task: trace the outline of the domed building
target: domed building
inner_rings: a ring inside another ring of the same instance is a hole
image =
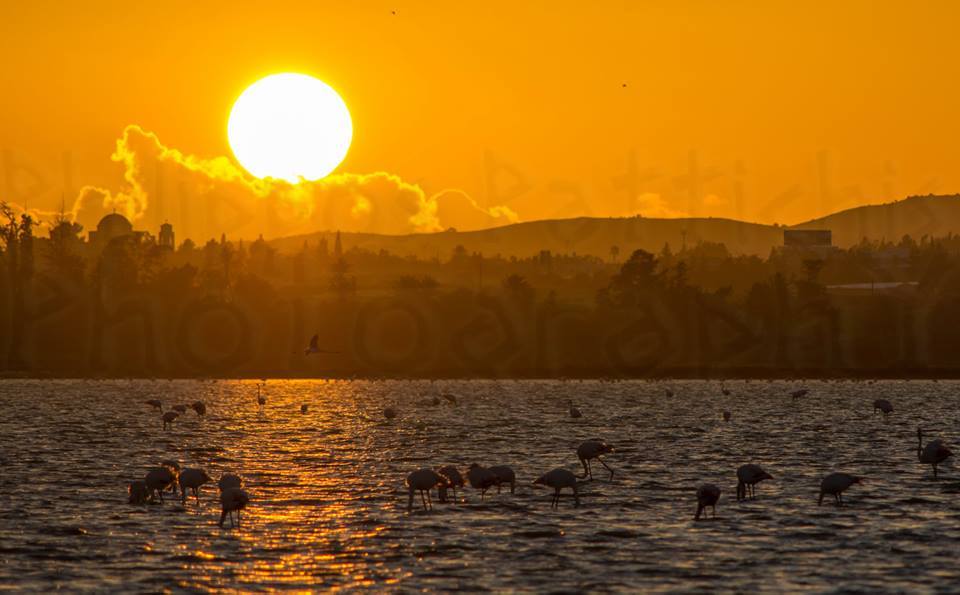
[[[103,217],[99,222],[95,231],[90,231],[88,235],[88,241],[90,244],[101,248],[107,245],[111,241],[117,238],[132,236],[138,241],[149,238],[149,233],[142,231],[134,231],[133,226],[127,218],[115,212],[113,212]]]

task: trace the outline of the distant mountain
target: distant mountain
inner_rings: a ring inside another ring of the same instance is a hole
[[[924,235],[933,236],[943,236],[949,233],[960,234],[960,195],[929,195],[911,197],[891,203],[858,207],[842,211],[817,219],[793,226],[797,229],[828,229],[832,231],[834,245],[845,247],[858,243],[864,237],[876,240],[898,241],[906,234],[918,239]]]
[[[689,246],[701,241],[724,242],[732,252],[766,255],[772,246],[782,244],[782,229],[772,226],[740,222],[735,220],[707,218],[685,219],[656,219],[639,217],[621,218],[582,218],[524,222],[485,230],[462,232],[453,231],[395,236],[359,233],[341,233],[345,249],[356,247],[372,251],[384,249],[401,256],[414,255],[423,258],[438,256],[446,260],[457,245],[461,245],[470,252],[481,252],[485,255],[528,257],[536,254],[541,250],[549,250],[555,253],[574,253],[609,258],[612,246],[618,246],[621,257],[638,248],[658,253],[667,242],[675,252],[686,242]],[[288,252],[300,249],[306,240],[315,246],[320,237],[326,237],[332,247],[332,231],[275,239],[270,243],[280,251]]]
[[[342,238],[345,249],[356,247],[375,252],[383,249],[400,256],[413,255],[423,258],[438,256],[446,260],[457,245],[461,245],[469,251],[492,255],[527,257],[544,250],[560,253],[574,253],[609,258],[612,246],[618,246],[621,258],[637,248],[658,253],[667,242],[675,250],[701,241],[722,242],[735,254],[768,255],[773,247],[783,245],[783,227],[715,218],[661,219],[640,217],[620,218],[583,218],[531,221],[483,230],[463,232],[452,231],[395,236],[376,234],[343,232]],[[892,203],[853,208],[792,226],[796,229],[831,229],[835,246],[847,247],[858,242],[861,238],[899,240],[905,233],[919,239],[922,235],[939,236],[960,232],[960,195],[912,197]],[[306,240],[314,245],[325,236],[332,247],[332,231],[276,239],[270,243],[281,252],[298,251]]]

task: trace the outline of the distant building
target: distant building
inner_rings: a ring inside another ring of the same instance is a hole
[[[175,246],[175,236],[172,225],[166,222],[161,225],[158,238],[159,246],[164,249],[174,250]]]
[[[789,248],[828,248],[832,247],[832,234],[831,230],[796,230],[788,229],[784,231],[784,247]]]
[[[88,243],[94,248],[98,250],[102,249],[112,241],[118,238],[130,237],[139,242],[153,242],[153,238],[149,232],[135,230],[129,220],[124,216],[114,212],[103,217],[99,222],[95,231],[88,232]],[[165,224],[169,229],[169,241],[173,242],[173,227]],[[165,227],[161,227],[162,235]]]

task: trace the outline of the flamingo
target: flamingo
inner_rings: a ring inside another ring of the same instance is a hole
[[[674,397],[674,391],[669,388],[667,388],[666,390],[665,388],[665,393],[666,397],[670,398]]]
[[[729,396],[731,393],[731,391],[725,387],[723,387],[722,386],[721,391],[724,396]]]
[[[747,499],[748,494],[751,499],[755,496],[755,488],[756,484],[764,480],[773,479],[773,476],[763,470],[760,466],[753,464],[746,464],[737,469],[737,475],[738,479],[737,492],[737,500]]]
[[[438,473],[446,479],[446,486],[441,487],[439,492],[441,502],[446,502],[446,491],[447,487],[452,488],[454,501],[456,501],[456,488],[458,487],[463,488],[465,481],[462,475],[456,466],[448,465],[438,469]]]
[[[450,393],[444,393],[440,396],[444,399],[447,400],[450,404],[455,405],[457,404],[457,400],[456,396]]]
[[[257,386],[257,401],[260,408],[263,408],[266,403],[266,397],[262,395],[261,390],[261,386],[259,383]]]
[[[732,417],[732,413],[728,410],[724,410],[723,413],[723,418],[725,422],[729,422],[730,421]]]
[[[435,487],[444,487],[446,484],[446,480],[443,476],[428,468],[423,468],[409,474],[406,480],[409,495],[408,504],[408,510],[412,510],[415,490],[420,492],[424,510],[432,509],[432,501],[430,498],[430,491]]]
[[[516,480],[514,471],[508,466],[493,466],[488,469],[496,478],[497,492],[499,494],[501,490],[501,485],[509,483],[510,485],[510,493],[515,494],[515,486]]]
[[[172,407],[172,410],[180,414],[184,414],[185,413],[187,409],[186,405],[179,404]]]
[[[221,500],[222,510],[220,519],[218,525],[222,527],[225,519],[229,516],[231,521],[231,527],[234,526],[232,514],[235,510],[237,519],[236,526],[239,527],[241,523],[241,518],[240,511],[246,507],[250,500],[248,493],[240,487],[231,487],[221,492]]]
[[[179,413],[174,411],[170,411],[163,414],[162,418],[163,422],[163,428],[168,429],[172,427],[172,422],[179,417]]]
[[[792,398],[796,400],[805,396],[809,393],[809,389],[799,389],[790,393]]]
[[[166,489],[174,482],[175,478],[171,470],[166,467],[161,466],[152,469],[148,471],[143,480],[151,500],[152,500],[155,494],[159,497],[162,504],[163,502],[163,496],[162,492]]]
[[[384,415],[387,420],[392,420],[397,417],[398,413],[394,407],[386,407],[383,412]]]
[[[152,407],[156,410],[163,411],[163,407],[161,401],[157,399],[152,399],[145,401],[145,405],[146,404]]]
[[[222,475],[218,483],[218,487],[222,493],[223,492],[232,488],[242,488],[243,481],[241,477],[235,474],[227,473]]]
[[[535,485],[543,485],[549,487],[554,488],[555,492],[551,502],[551,509],[558,508],[561,489],[568,488],[572,489],[576,507],[580,504],[577,488],[577,477],[571,471],[561,468],[557,468],[552,470],[538,478],[532,483]]]
[[[879,411],[886,415],[894,411],[893,407],[889,400],[883,399],[878,399],[873,402],[873,408],[875,413]]]
[[[938,465],[952,456],[952,451],[946,447],[940,439],[929,442],[924,448],[923,441],[923,433],[921,428],[917,428],[918,443],[918,447],[917,451],[919,462],[923,464],[928,464],[932,465],[934,474],[934,479],[938,479]]]
[[[588,478],[593,479],[590,461],[594,459],[598,460],[610,473],[610,481],[614,475],[614,470],[605,463],[602,458],[603,455],[614,451],[613,447],[609,445],[604,441],[599,439],[592,439],[582,443],[577,449],[577,455],[581,462],[584,468],[584,474],[582,478]]]
[[[305,414],[308,412],[309,406],[306,404],[302,404],[300,410],[301,414]]]
[[[129,503],[138,505],[145,504],[149,495],[147,485],[144,480],[138,480],[131,482],[128,486]]]
[[[488,469],[476,463],[470,465],[467,474],[467,480],[473,489],[481,489],[481,499],[483,500],[486,490],[499,483],[497,476]]]
[[[825,495],[833,495],[837,506],[843,506],[842,493],[853,485],[862,483],[863,478],[844,473],[838,472],[829,474],[822,480],[818,502],[818,505],[822,505],[822,502]]]
[[[192,403],[190,407],[195,411],[198,416],[204,416],[206,412],[206,404],[202,401],[197,401]]]
[[[572,401],[568,401],[569,409],[569,414],[571,418],[582,418],[582,413],[579,408],[575,407]]]
[[[179,474],[179,483],[181,494],[182,505],[185,505],[187,497],[187,489],[191,489],[196,498],[198,507],[200,503],[199,494],[199,489],[206,483],[212,481],[212,478],[207,474],[205,470],[196,468],[186,468]]]
[[[721,495],[721,491],[719,487],[713,484],[703,484],[698,489],[696,495],[698,503],[695,520],[699,520],[700,516],[707,507],[710,507],[714,517],[716,510],[716,505]]]
[[[173,475],[174,479],[170,486],[168,491],[176,494],[177,490],[177,482],[181,468],[179,463],[174,460],[165,460],[160,462],[160,466],[167,468]]]

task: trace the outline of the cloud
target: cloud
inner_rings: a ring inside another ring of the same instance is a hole
[[[115,190],[90,186],[82,187],[69,213],[89,230],[104,215],[114,210],[126,216],[137,228],[152,230],[165,220],[173,223],[181,238],[191,237],[198,241],[225,232],[232,237],[255,237],[260,233],[270,237],[337,229],[348,231],[394,234],[437,231],[448,228],[472,229],[516,221],[517,215],[505,207],[482,208],[463,191],[445,190],[429,196],[417,185],[406,182],[396,175],[384,172],[364,174],[338,173],[318,181],[293,184],[280,180],[263,180],[252,177],[226,157],[202,158],[165,146],[155,134],[135,125],[128,125],[118,140],[111,159],[122,166],[122,187]]]

